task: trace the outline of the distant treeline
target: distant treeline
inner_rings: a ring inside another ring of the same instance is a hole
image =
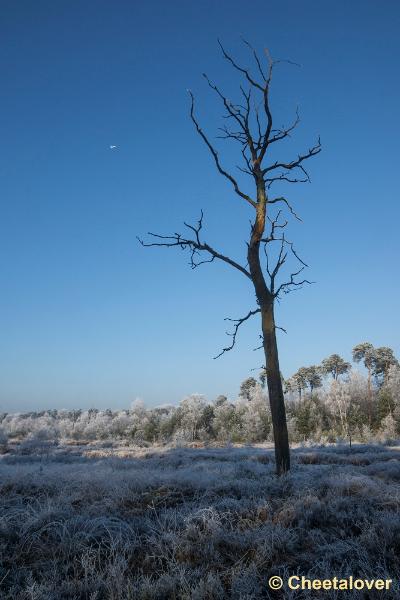
[[[231,401],[222,394],[210,403],[201,394],[192,394],[180,402],[179,406],[170,405],[149,409],[140,401],[134,402],[130,410],[51,410],[40,412],[12,414],[0,413],[0,444],[3,449],[12,441],[21,441],[29,446],[45,446],[58,440],[119,440],[138,445],[161,443],[184,444],[190,442],[236,442],[248,443],[272,441],[272,425],[265,384],[265,373],[261,372],[259,381],[252,377],[243,381],[237,400]],[[361,344],[352,351],[355,362],[363,360],[367,374],[351,369],[351,365],[335,354],[324,360],[320,366],[302,367],[285,383],[289,434],[292,442],[334,442],[340,439],[355,440],[364,442],[394,440],[400,436],[400,365],[389,348],[374,349],[370,344]]]

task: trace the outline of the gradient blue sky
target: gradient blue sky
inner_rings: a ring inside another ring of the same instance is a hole
[[[251,350],[259,344],[257,320],[243,328],[236,350],[215,361],[211,358],[226,342],[224,316],[239,317],[256,305],[248,281],[224,265],[210,264],[191,272],[186,254],[173,250],[143,249],[134,238],[150,229],[161,233],[180,230],[182,220],[194,220],[204,208],[206,240],[242,259],[251,211],[216,173],[211,160],[188,118],[187,87],[196,93],[199,118],[212,137],[222,112],[200,75],[204,70],[232,94],[239,79],[219,55],[217,36],[244,65],[251,61],[239,35],[247,37],[260,51],[267,45],[274,56],[302,63],[301,69],[284,64],[277,71],[271,98],[278,124],[290,121],[298,104],[303,120],[292,145],[282,149],[284,159],[309,147],[320,133],[324,150],[310,165],[313,184],[286,188],[304,222],[291,224],[290,233],[310,269],[307,275],[318,283],[285,298],[279,307],[277,322],[289,331],[279,336],[282,370],[287,377],[300,366],[318,362],[334,351],[349,359],[353,345],[364,340],[393,347],[399,354],[398,275],[400,92],[398,69],[400,53],[400,4],[395,1],[239,1],[58,1],[2,0],[0,21],[1,106],[0,115],[0,270],[0,411],[36,410],[51,407],[127,407],[138,395],[149,405],[176,402],[190,392],[201,392],[211,399],[221,392],[234,397],[241,381],[263,362],[261,353]],[[235,164],[235,148],[223,147],[227,164]]]

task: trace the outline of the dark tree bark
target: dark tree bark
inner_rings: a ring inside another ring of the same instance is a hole
[[[274,296],[266,283],[260,260],[260,246],[265,230],[267,199],[265,184],[261,173],[259,173],[257,184],[257,205],[255,221],[252,227],[252,232],[248,249],[248,264],[257,300],[261,313],[261,324],[267,383],[273,428],[275,451],[276,467],[277,473],[285,472],[290,469],[290,456],[284,397],[279,363],[274,314]]]
[[[208,148],[219,173],[229,181],[237,195],[248,203],[255,212],[247,245],[247,267],[218,251],[202,240],[203,212],[196,225],[184,224],[190,232],[190,238],[178,233],[166,236],[150,233],[154,241],[146,242],[139,240],[144,246],[174,246],[189,250],[192,268],[217,259],[238,270],[252,282],[258,307],[242,318],[229,320],[233,322],[232,343],[221,351],[217,358],[234,347],[239,327],[250,318],[259,313],[261,317],[262,345],[265,356],[265,368],[273,428],[277,474],[282,474],[290,470],[290,457],[284,398],[279,362],[274,312],[275,300],[294,289],[311,282],[306,279],[299,281],[297,277],[307,265],[298,255],[292,243],[285,236],[284,230],[289,221],[281,219],[283,208],[291,215],[299,219],[286,197],[282,196],[271,197],[270,191],[272,186],[278,183],[298,183],[311,181],[304,165],[305,161],[319,153],[321,149],[319,138],[316,144],[305,153],[288,162],[273,162],[265,165],[271,145],[288,137],[300,121],[298,111],[293,123],[286,128],[274,129],[269,97],[273,68],[279,61],[274,61],[266,51],[267,62],[264,68],[258,55],[248,43],[243,42],[250,48],[258,77],[253,76],[249,69],[239,66],[220,44],[224,58],[243,76],[248,89],[241,86],[242,104],[234,104],[204,75],[209,86],[217,95],[223,104],[228,122],[233,124],[234,128],[223,127],[221,138],[232,140],[240,145],[243,164],[239,169],[253,180],[255,196],[244,192],[235,177],[223,167],[217,151],[198,123],[194,110],[194,95],[189,91],[191,101],[190,116],[198,133]],[[289,254],[301,264],[298,270],[289,274],[289,279],[278,284],[278,278]],[[255,95],[259,95],[259,105],[255,101]],[[273,247],[279,248],[274,254]]]

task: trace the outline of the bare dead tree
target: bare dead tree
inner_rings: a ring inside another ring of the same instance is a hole
[[[235,104],[204,74],[207,84],[223,104],[227,124],[220,129],[220,138],[231,140],[239,145],[243,165],[237,168],[250,177],[253,183],[254,196],[243,191],[234,175],[223,166],[219,154],[200,125],[195,114],[195,98],[190,90],[190,117],[197,132],[209,150],[219,173],[230,183],[235,193],[251,207],[253,214],[247,248],[247,263],[242,265],[209,245],[203,238],[203,211],[196,225],[184,223],[188,235],[177,233],[165,236],[149,232],[150,241],[139,240],[143,246],[178,247],[190,251],[190,264],[193,269],[202,264],[216,260],[221,261],[236,269],[252,283],[258,305],[241,319],[228,319],[233,322],[232,342],[217,355],[220,356],[234,347],[240,326],[256,314],[261,314],[262,344],[265,355],[265,368],[273,426],[275,448],[276,468],[278,475],[290,470],[290,457],[284,398],[279,363],[274,312],[274,304],[281,296],[311,281],[298,278],[307,265],[299,256],[292,243],[284,236],[288,220],[282,217],[284,212],[299,219],[288,199],[284,196],[273,196],[270,189],[277,183],[300,183],[309,182],[310,178],[305,166],[306,161],[319,153],[321,149],[320,139],[305,152],[288,161],[268,162],[271,146],[289,137],[300,121],[298,110],[292,123],[288,127],[274,128],[270,104],[270,90],[274,68],[279,63],[266,50],[266,60],[262,62],[256,51],[244,40],[251,52],[256,73],[239,65],[219,42],[223,56],[244,79],[244,85],[240,85],[241,103]],[[299,265],[288,277],[286,281],[277,281],[290,255]]]

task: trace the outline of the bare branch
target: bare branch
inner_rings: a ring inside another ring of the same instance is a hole
[[[275,235],[275,230],[278,229],[283,229],[288,225],[288,221],[287,220],[283,221],[285,222],[279,223],[279,220],[282,210],[279,210],[275,218],[271,220],[271,217],[267,216],[267,218],[271,225],[271,229],[269,234],[267,238],[261,238],[260,242],[262,242],[266,244],[270,242],[275,241],[281,238],[276,238]]]
[[[284,203],[288,208],[291,213],[297,220],[302,221],[302,220],[295,212],[291,205],[286,198],[281,196],[273,199],[268,199],[268,204],[274,204],[280,202]]]
[[[258,133],[257,149],[260,149],[263,136],[261,130],[261,124],[259,116],[259,111],[258,107],[255,107],[255,112],[257,125]]]
[[[258,308],[250,312],[246,316],[239,319],[234,319],[226,318],[225,320],[235,323],[234,328],[232,333],[226,332],[226,334],[232,337],[232,343],[228,346],[224,348],[218,355],[213,358],[216,359],[223,355],[226,352],[232,350],[235,345],[236,341],[236,337],[239,329],[241,325],[251,317],[256,314],[261,312],[261,308]]]
[[[278,273],[281,268],[285,262],[287,257],[287,252],[284,252],[285,244],[285,239],[284,234],[281,240],[281,245],[280,250],[277,261],[274,268],[272,272],[270,272],[268,267],[268,273],[270,277],[270,288],[271,294],[275,297],[274,291],[275,289],[275,280]]]
[[[217,152],[211,144],[206,136],[200,127],[194,115],[194,97],[191,91],[189,92],[191,99],[191,103],[190,116],[195,126],[197,131],[204,141],[208,147],[210,151],[213,156],[216,166],[219,172],[231,182],[233,186],[235,191],[239,196],[245,200],[255,208],[256,208],[257,204],[251,197],[241,191],[236,180],[235,181],[234,177],[222,168]]]
[[[243,43],[249,47],[252,52],[260,74],[264,81],[266,81],[266,77],[262,69],[260,61],[258,56],[256,52],[249,42],[245,39],[241,37]]]
[[[277,181],[284,181],[290,183],[309,183],[310,179],[308,173],[304,170],[306,169],[302,168],[303,172],[306,174],[306,178],[294,178],[288,177],[289,173],[281,173],[278,175],[274,177],[270,178],[266,178],[265,181],[268,187],[268,189],[270,189],[272,184]]]
[[[246,106],[238,105],[234,105],[221,91],[216,85],[211,82],[207,75],[203,72],[203,76],[206,80],[210,88],[215,91],[222,101],[229,116],[235,120],[241,129],[241,132],[228,136],[238,139],[249,147],[252,157],[253,163],[256,161],[257,157],[250,129],[249,122],[251,107],[251,87],[247,94],[241,85],[240,89],[245,100]]]
[[[294,248],[293,242],[290,242],[286,240],[286,243],[290,246],[292,254],[296,257],[296,258],[303,266],[308,268],[309,265],[303,261],[297,253]]]
[[[312,283],[307,280],[298,283],[293,279],[296,276],[308,266],[297,253],[292,242],[286,239],[284,234],[280,237],[275,237],[275,228],[283,228],[287,225],[287,221],[279,224],[280,210],[274,219],[269,218],[271,225],[271,231],[267,238],[261,238],[260,242],[264,243],[264,251],[266,258],[266,270],[270,278],[270,286],[271,294],[276,298],[280,292],[285,290],[290,291],[288,287],[292,286],[301,285],[305,283]],[[285,245],[289,248],[291,253],[302,266],[297,272],[291,274],[290,281],[283,284],[279,287],[277,292],[275,292],[275,281],[279,271],[287,259],[287,252],[284,252]],[[269,256],[266,248],[268,244],[280,241],[280,251],[274,268],[271,272],[269,264]]]
[[[282,128],[281,130],[273,130],[277,133],[269,140],[269,144],[279,141],[289,136],[290,138],[290,133],[295,129],[300,122],[298,107],[296,109],[296,118],[292,125],[286,128]]]
[[[239,142],[240,144],[245,145],[248,143],[247,136],[244,131],[230,131],[226,126],[222,128],[218,128],[218,130],[222,132],[224,135],[215,136],[218,138],[216,139],[233,139]]]
[[[234,61],[230,55],[228,55],[219,39],[218,43],[226,60],[228,60],[236,70],[240,71],[244,75],[251,85],[257,88],[263,92],[265,88],[252,78],[248,70],[241,67]]]
[[[239,166],[240,165],[236,165],[236,167],[237,169],[245,174],[252,176],[254,176],[254,174],[253,172],[249,170]]]
[[[286,334],[287,334],[287,330],[280,326],[275,325],[275,329],[276,329],[280,330]]]
[[[268,50],[266,50],[266,54],[268,62],[268,71],[265,75],[261,67],[261,63],[256,52],[245,39],[242,41],[251,49],[259,71],[263,80],[263,84],[261,84],[252,77],[249,70],[239,66],[226,51],[219,40],[218,41],[224,57],[231,63],[233,67],[243,74],[251,85],[261,91],[263,95],[264,110],[266,115],[267,121],[265,132],[262,136],[263,141],[259,140],[257,145],[260,149],[260,152],[258,156],[253,156],[254,163],[259,167],[261,164],[267,149],[272,128],[272,116],[269,104],[269,91],[273,69],[275,62],[272,58]]]
[[[248,146],[248,144],[244,144],[242,149],[241,150],[242,155],[245,162],[249,170],[254,174],[254,171],[253,166],[250,161],[250,159],[246,154],[246,150]],[[253,150],[251,150],[251,153],[253,157]],[[254,160],[253,163],[254,165]]]
[[[261,345],[255,348],[253,348],[253,351],[257,351],[263,348],[264,346],[262,343]],[[257,369],[253,369],[251,370],[255,370]],[[261,335],[260,338],[262,337]]]
[[[273,122],[272,115],[269,104],[269,93],[270,85],[272,77],[274,62],[268,50],[266,48],[266,53],[268,61],[269,66],[268,71],[268,75],[265,86],[263,91],[264,109],[267,119],[267,123],[263,141],[260,153],[258,159],[260,166],[262,162],[269,144],[270,136],[272,129]]]
[[[225,97],[217,86],[211,82],[207,75],[203,72],[203,76],[206,80],[210,88],[214,90],[223,102],[225,108],[230,116],[235,119],[244,132],[245,130],[245,125],[244,116],[241,112],[239,108],[231,102]]]
[[[303,265],[298,271],[291,274],[290,277],[290,281],[281,284],[277,290],[274,294],[274,297],[277,298],[281,292],[285,293],[285,294],[297,289],[301,288],[304,284],[310,284],[316,283],[306,279],[299,281],[295,281],[295,277],[299,275],[303,271],[305,267]]]
[[[276,169],[284,169],[289,171],[294,169],[299,168],[305,173],[306,173],[302,165],[304,161],[318,154],[321,150],[321,143],[319,137],[317,143],[311,148],[303,155],[298,155],[297,159],[288,163],[282,163],[276,162],[268,167],[262,170],[263,175]],[[307,173],[308,180],[309,178]]]
[[[149,236],[161,241],[145,242],[141,239],[137,238],[143,247],[179,247],[184,250],[189,248],[190,252],[190,265],[193,270],[202,264],[212,262],[217,259],[222,261],[237,269],[247,277],[251,279],[251,275],[247,269],[229,257],[222,254],[200,239],[200,233],[203,223],[203,213],[201,210],[201,215],[196,225],[184,224],[188,229],[194,232],[194,239],[190,239],[186,238],[179,233],[175,233],[167,236],[148,232]],[[209,259],[197,260],[197,256],[199,256],[201,252],[205,252],[209,255]]]

